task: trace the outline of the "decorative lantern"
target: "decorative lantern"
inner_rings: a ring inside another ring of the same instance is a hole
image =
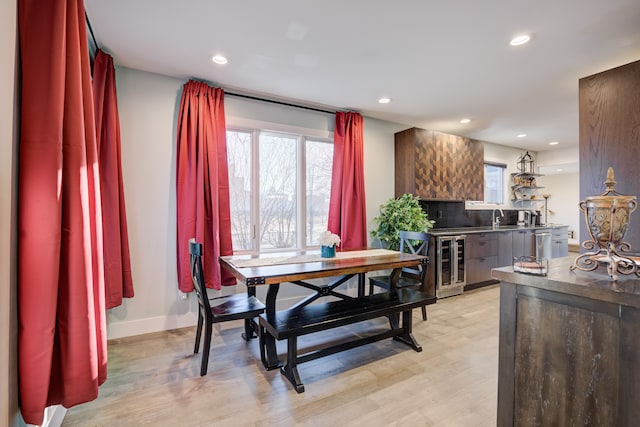
[[[519,157],[518,162],[518,166],[517,164],[518,169],[521,173],[534,174],[534,160],[532,156],[527,151],[526,154]]]
[[[570,269],[575,270],[591,271],[596,269],[599,263],[606,263],[609,276],[615,281],[618,277],[617,273],[624,274],[633,274],[640,275],[635,261],[624,253],[630,251],[631,245],[623,240],[628,228],[631,213],[637,208],[637,201],[635,196],[622,195],[614,190],[615,182],[613,168],[608,167],[607,179],[604,183],[606,187],[606,191],[600,195],[588,197],[578,205],[585,214],[585,219],[591,239],[582,243],[582,247],[589,251],[577,257],[574,264]]]

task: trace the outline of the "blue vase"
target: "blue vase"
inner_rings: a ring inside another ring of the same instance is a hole
[[[336,247],[335,245],[331,246],[326,246],[322,245],[321,248],[321,257],[326,258],[331,258],[335,257],[336,253]]]

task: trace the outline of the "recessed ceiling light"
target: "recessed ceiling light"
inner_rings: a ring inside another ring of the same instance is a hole
[[[471,119],[467,118],[464,118],[460,120],[460,123],[465,124],[467,124],[471,122]]]
[[[510,44],[512,46],[519,46],[525,44],[531,40],[531,36],[526,34],[521,34],[511,39]]]
[[[516,135],[517,138],[523,138],[527,136],[527,134],[523,133]]]
[[[560,143],[557,141],[553,141],[548,143],[550,144],[548,145],[557,145]]]
[[[556,169],[557,172],[561,172],[564,170],[561,168]]]
[[[387,97],[383,97],[378,100],[378,103],[383,104],[385,104],[391,102],[391,99]]]
[[[228,59],[224,56],[222,55],[215,55],[212,57],[212,61],[217,64],[223,65],[228,63]]]

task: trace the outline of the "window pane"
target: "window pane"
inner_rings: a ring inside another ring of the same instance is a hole
[[[327,228],[331,182],[333,151],[333,144],[327,142],[307,140],[305,145],[306,167],[306,242],[307,246],[320,245],[319,239],[320,235]]]
[[[296,218],[297,200],[297,138],[285,135],[261,133],[259,143],[260,183],[260,249],[276,249],[295,248],[297,224]]]
[[[251,250],[251,163],[251,143],[252,135],[250,132],[234,131],[227,131],[227,151],[229,174],[232,239],[234,251],[245,250]]]
[[[506,167],[490,164],[484,164],[485,196],[485,203],[496,203],[500,204],[504,203],[503,196],[503,174]]]

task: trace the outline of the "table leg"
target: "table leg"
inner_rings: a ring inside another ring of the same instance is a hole
[[[269,332],[265,330],[263,343],[264,347],[264,353],[265,357],[262,362],[266,369],[269,370],[277,369],[281,366],[281,362],[279,361],[277,353],[276,340]],[[279,288],[279,284],[271,284],[268,289],[266,299],[266,307],[265,312],[267,320],[271,323],[275,322],[276,304],[276,299]]]
[[[258,330],[259,326],[257,320],[258,319],[244,319],[244,326],[245,332],[241,334],[244,340],[248,341],[259,336]],[[251,286],[247,287],[247,297],[256,296],[256,291],[255,286]]]
[[[365,273],[359,273],[358,276],[358,297],[364,297],[365,293]]]

